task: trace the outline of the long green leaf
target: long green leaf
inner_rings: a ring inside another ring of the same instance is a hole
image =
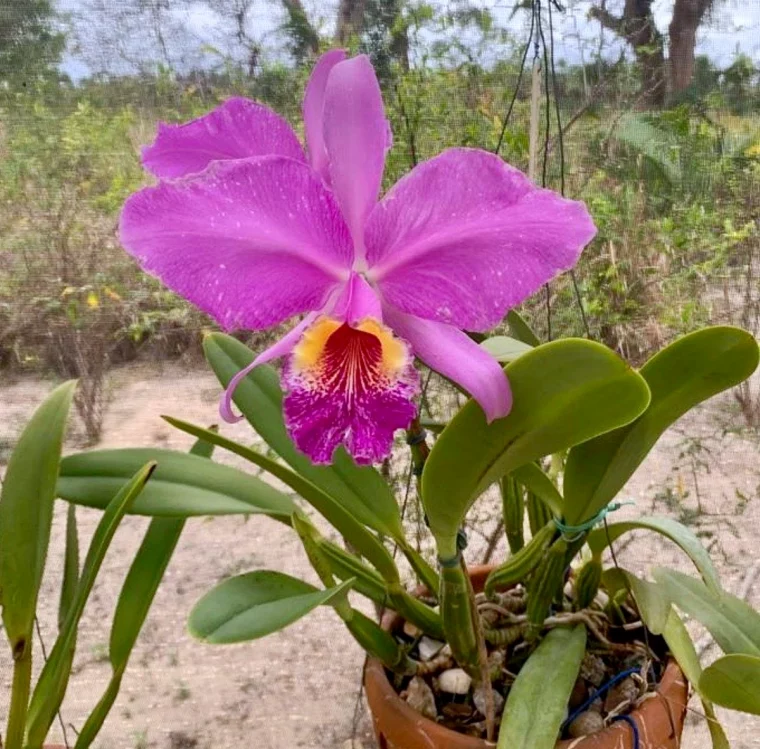
[[[615,541],[625,533],[636,530],[647,530],[655,532],[666,537],[675,543],[687,554],[701,574],[706,584],[714,591],[720,590],[720,583],[717,571],[708,553],[697,536],[684,526],[671,518],[653,516],[640,518],[633,520],[609,524],[607,528],[601,528],[592,532],[588,537],[587,542],[594,553],[601,554],[607,546]]]
[[[76,506],[69,504],[67,508],[66,536],[63,571],[58,618],[58,626],[59,630],[63,627],[74,600],[79,577],[79,543],[76,516]]]
[[[76,645],[78,625],[94,583],[112,539],[122,519],[149,479],[156,467],[155,462],[149,462],[138,471],[108,505],[94,533],[86,556],[77,590],[65,623],[59,634],[39,677],[30,704],[27,722],[28,749],[40,749],[55,716],[64,698]]]
[[[152,519],[123,584],[112,623],[109,651],[112,675],[106,690],[78,733],[75,749],[85,749],[91,745],[98,734],[116,699],[132,651],[185,524],[185,518],[158,518]],[[190,453],[208,458],[212,455],[214,446],[199,439],[191,448]]]
[[[701,581],[673,570],[658,568],[653,572],[656,582],[660,584],[670,599],[678,608],[704,625],[710,632],[725,653],[744,653],[760,657],[760,614],[742,600],[724,591],[713,592]]]
[[[542,345],[523,355],[505,368],[513,392],[514,404],[509,416],[488,424],[480,406],[473,401],[468,402],[453,419],[437,440],[426,463],[422,480],[422,496],[431,529],[436,538],[441,556],[453,556],[456,550],[456,534],[470,505],[490,484],[517,468],[543,456],[560,451],[627,423],[642,413],[650,399],[645,381],[616,355],[600,344],[578,339],[567,339]]]
[[[48,548],[56,486],[65,427],[76,383],[72,380],[56,388],[36,411],[22,433],[10,458],[0,495],[0,603],[2,607],[2,619],[12,650],[17,657],[29,647],[39,590]]]
[[[400,542],[405,540],[398,505],[389,486],[376,470],[366,466],[360,468],[341,447],[335,454],[331,466],[317,466],[295,447],[286,430],[282,412],[282,392],[277,374],[271,367],[264,365],[256,368],[240,383],[235,392],[234,401],[253,428],[277,454],[281,457],[300,475],[342,504],[344,508],[365,525]],[[214,333],[204,338],[204,350],[208,361],[223,386],[227,386],[232,377],[252,361],[255,355],[245,346],[230,336]]]
[[[671,608],[670,600],[666,593],[657,584],[640,578],[630,572],[619,567],[614,567],[605,571],[603,577],[604,583],[608,590],[616,590],[630,588],[644,623],[651,632],[656,635],[661,635],[665,628]]]
[[[563,498],[552,481],[540,467],[534,463],[528,463],[514,470],[511,474],[518,482],[546,504],[556,518],[563,517]]]
[[[387,581],[395,581],[399,580],[399,573],[391,555],[380,540],[374,535],[341,503],[302,476],[254,450],[201,427],[169,417],[163,417],[171,424],[179,429],[240,456],[259,466],[288,485],[319,512],[374,565]]]
[[[760,715],[760,657],[746,654],[731,654],[718,659],[704,671],[699,681],[699,690],[709,699],[721,706],[751,714]]]
[[[671,606],[664,630],[663,635],[668,647],[692,686],[699,690],[699,686],[702,670],[698,655],[692,640],[678,613]],[[704,695],[700,694],[712,741],[713,749],[731,749],[724,731],[715,713],[713,705]]]
[[[333,588],[326,590],[320,590],[305,582],[282,573],[265,570],[260,570],[227,579],[202,597],[191,612],[188,625],[191,633],[201,640],[214,644],[227,644],[257,639],[282,629],[301,618],[320,605],[328,604],[337,597],[345,595],[353,580],[348,580]]]
[[[130,511],[134,514],[176,517],[235,514],[265,514],[288,522],[294,508],[292,499],[256,477],[233,468],[208,461],[200,456],[157,448],[129,448],[125,449],[92,451],[68,456],[61,463],[61,472],[57,490],[60,497],[76,504],[103,509],[128,478],[142,465],[151,460],[157,461],[159,466],[152,479]]]
[[[647,383],[652,394],[650,406],[638,419],[626,426],[576,446],[569,452],[564,479],[565,513],[568,524],[578,524],[591,518],[615,497],[644,459],[664,431],[681,416],[702,401],[743,381],[756,369],[758,362],[758,344],[749,333],[733,327],[715,327],[701,330],[679,339],[658,353],[643,366],[640,373]]]
[[[586,629],[582,624],[572,629],[553,629],[545,638],[520,671],[508,695],[498,741],[498,749],[554,749],[561,725],[566,716],[568,702],[585,654],[586,640]]]

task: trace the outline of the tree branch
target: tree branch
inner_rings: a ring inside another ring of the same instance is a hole
[[[601,7],[596,6],[592,6],[589,11],[589,17],[600,22],[603,26],[619,35],[624,35],[624,19],[609,12],[603,3]]]

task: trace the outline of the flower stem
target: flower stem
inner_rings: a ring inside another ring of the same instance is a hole
[[[31,647],[25,647],[20,656],[14,661],[14,665],[10,707],[6,735],[5,749],[22,749],[24,738],[26,718],[28,708],[30,692],[32,663]]]
[[[468,594],[470,610],[477,644],[477,651],[480,687],[483,691],[485,699],[487,741],[492,742],[494,738],[495,726],[495,708],[490,673],[485,635],[477,605],[474,592],[466,567],[464,560],[462,560],[462,566],[468,585]]]

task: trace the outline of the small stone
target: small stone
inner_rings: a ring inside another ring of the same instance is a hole
[[[420,640],[418,646],[419,657],[423,661],[429,661],[441,651],[445,644],[446,643],[424,636]]]
[[[484,716],[486,715],[486,698],[485,689],[482,687],[477,687],[473,693],[473,702],[478,711]],[[492,688],[494,712],[494,716],[499,716],[503,711],[505,701],[503,696],[496,690]]]
[[[472,683],[472,679],[462,668],[454,668],[442,672],[439,676],[437,682],[439,691],[446,693],[464,695],[469,692]]]
[[[470,705],[461,703],[452,702],[445,705],[442,710],[443,715],[450,720],[459,721],[469,720],[472,716],[474,711]]]
[[[598,712],[590,710],[580,714],[577,718],[576,717],[567,729],[571,737],[578,738],[601,731],[605,726],[604,720]]]
[[[405,620],[402,628],[403,634],[412,639],[418,638],[421,634],[421,630],[411,623]]]
[[[434,720],[437,718],[437,710],[434,695],[431,688],[422,678],[415,676],[410,682],[404,693],[404,698],[407,703],[411,707],[424,716]]]
[[[588,688],[584,679],[579,677],[576,681],[570,696],[568,703],[568,707],[573,710],[579,707],[586,701],[589,695]]]
[[[601,658],[588,652],[585,656],[581,665],[580,676],[595,687],[599,687],[605,680],[607,672],[604,662]]]
[[[604,711],[608,714],[617,711],[621,708],[625,708],[632,705],[638,697],[639,691],[635,681],[630,677],[628,677],[610,689],[605,699],[604,706]]]

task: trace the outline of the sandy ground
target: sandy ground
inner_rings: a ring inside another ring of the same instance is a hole
[[[258,749],[342,749],[356,735],[355,749],[374,747],[364,703],[357,700],[363,656],[330,609],[318,610],[285,631],[264,640],[237,646],[214,647],[195,642],[185,631],[186,614],[201,595],[224,576],[257,568],[277,569],[314,581],[299,544],[284,526],[265,519],[218,518],[189,520],[134,653],[119,698],[95,746],[99,749],[224,749],[238,747]],[[758,447],[747,435],[724,430],[740,424],[728,397],[709,404],[668,433],[626,488],[625,495],[638,503],[618,513],[620,518],[651,510],[687,518],[704,538],[729,590],[737,590],[748,567],[760,557],[760,516]],[[161,366],[129,365],[110,375],[111,398],[99,447],[153,445],[187,450],[193,440],[160,421],[161,412],[201,424],[215,423],[218,388],[214,377],[202,369],[167,363]],[[127,518],[116,536],[84,616],[74,674],[62,712],[69,742],[101,694],[110,674],[107,654],[110,620],[122,580],[148,521],[141,518]],[[24,421],[53,385],[51,381],[24,379],[0,384],[0,468]],[[63,550],[63,503],[58,503],[47,573],[43,584],[40,623],[48,649],[54,639],[60,569]],[[621,563],[642,573],[653,564],[674,564],[688,572],[690,563],[656,538],[648,536],[620,551]],[[733,749],[760,749],[760,719],[722,712]],[[693,699],[683,749],[706,749],[710,746],[698,701]],[[5,723],[11,674],[8,648],[0,646],[0,723]],[[83,548],[97,521],[98,513],[80,509],[78,514]],[[247,425],[224,426],[224,434],[242,441],[253,440]],[[485,541],[475,535],[468,551],[473,562],[481,555]],[[75,427],[67,441],[66,451],[81,449],[81,438]],[[495,512],[487,497],[477,508],[487,523]],[[751,603],[760,608],[760,581],[750,594]],[[218,452],[216,459],[238,465],[236,459]],[[698,514],[697,493],[703,510]]]

